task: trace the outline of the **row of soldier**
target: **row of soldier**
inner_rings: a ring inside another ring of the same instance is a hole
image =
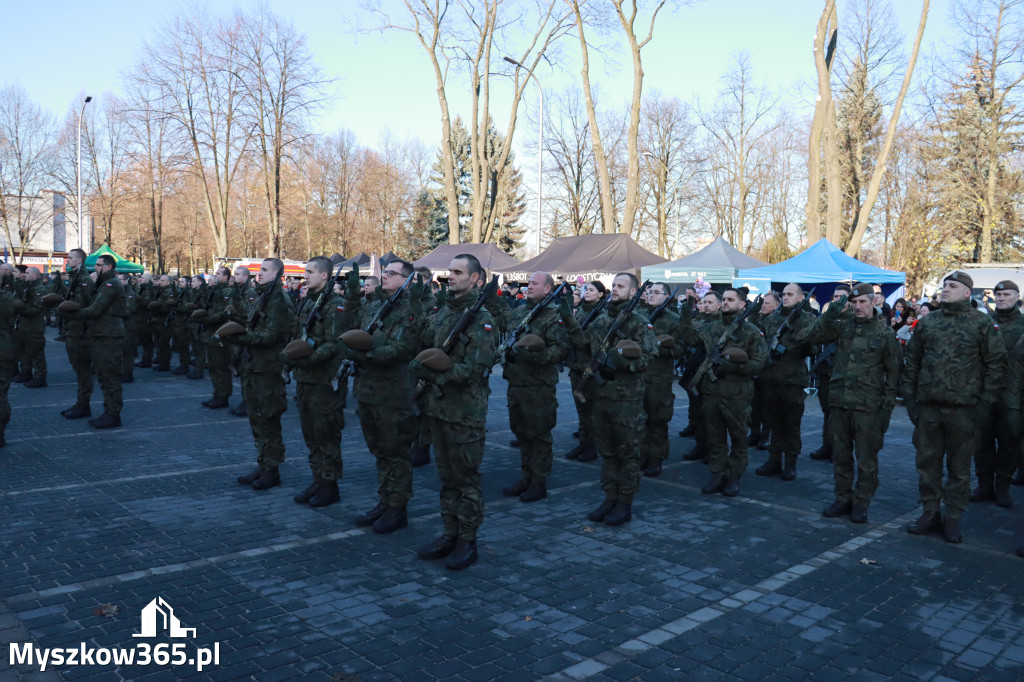
[[[890,328],[879,321],[871,285],[839,286],[835,302],[819,319],[805,309],[802,289],[792,284],[754,312],[742,290],[711,291],[677,315],[667,284],[643,288],[628,272],[616,276],[608,292],[599,281],[586,285],[577,307],[567,295],[554,299],[555,282],[547,273],[535,273],[526,289],[525,304],[512,308],[489,286],[477,259],[465,254],[453,260],[447,289],[437,292],[403,260],[388,264],[379,282],[360,283],[357,270],[338,283],[326,257],[307,262],[305,297],[290,296],[280,287],[281,262],[266,259],[253,286],[247,269],[218,269],[210,287],[198,280],[190,292],[166,276],[124,284],[115,278],[112,259],[99,258],[93,278],[82,275],[83,251],[70,254],[68,284],[37,298],[44,310],[56,306],[79,386],[77,403],[63,413],[67,418],[89,417],[93,367],[104,391],[104,415],[90,422],[98,428],[120,425],[120,379],[130,378],[137,346],[143,348],[139,366],[168,371],[172,349],[182,358],[177,371],[199,379],[207,366],[214,392],[204,407],[225,408],[232,391],[232,370],[240,376],[243,400],[239,413],[248,415],[257,451],[257,467],[238,481],[259,490],[279,486],[284,449],[280,418],[286,409],[285,382],[294,373],[301,426],[308,449],[313,482],[294,499],[317,508],[339,500],[343,416],[337,400],[350,367],[356,369],[353,389],[364,437],[378,464],[379,503],[356,521],[385,534],[406,526],[414,454],[422,461],[432,441],[441,479],[442,536],[419,551],[424,558],[445,558],[449,568],[463,568],[477,559],[476,534],[484,515],[480,479],[490,370],[500,360],[508,387],[509,422],[521,452],[521,477],[503,490],[527,503],[547,497],[559,368],[567,365],[580,422],[580,445],[567,455],[585,461],[601,456],[603,501],[588,517],[615,526],[629,521],[641,471],[655,477],[668,455],[668,425],[673,415],[675,366],[689,358],[708,362],[691,362],[691,418],[699,445],[687,458],[707,457],[711,475],[702,492],[735,496],[747,467],[748,428],[770,431],[768,459],[756,473],[793,481],[801,448],[800,425],[808,377],[806,358],[833,344],[818,382],[835,469],[836,499],[823,514],[863,523],[877,484],[877,456],[897,395],[904,360]],[[930,411],[966,407],[980,415],[1004,375],[1005,348],[997,333],[990,353],[981,356],[961,328],[998,330],[981,314],[967,314],[952,341],[938,334],[964,369],[955,381],[976,380],[970,387],[959,386],[955,400],[935,389],[946,385],[919,359],[936,351],[912,339],[903,388],[912,420],[926,419],[927,432],[916,436],[924,513],[911,532],[942,530],[949,541],[960,541],[959,516],[968,503],[962,487],[969,476],[974,429],[952,430]],[[1019,453],[1009,432],[978,468],[982,484],[972,499],[997,498],[1005,506],[1006,482]],[[25,310],[27,282],[11,287],[11,309]],[[943,312],[956,323],[961,310],[944,301]],[[942,463],[947,453],[951,477],[943,486]],[[958,273],[945,284],[952,291],[966,275]],[[418,382],[420,401],[408,398]],[[96,343],[106,335],[120,342]]]

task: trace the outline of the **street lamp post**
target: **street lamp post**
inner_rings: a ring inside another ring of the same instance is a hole
[[[531,74],[533,82],[537,85],[539,95],[538,144],[538,167],[537,190],[537,254],[539,255],[541,251],[542,217],[542,199],[543,145],[543,127],[544,119],[543,90],[537,77]],[[509,57],[505,56],[503,60],[518,67],[525,68],[521,63]]]
[[[76,147],[77,159],[77,168],[76,177],[77,181],[76,210],[76,223],[78,235],[78,249],[84,249],[83,243],[82,220],[82,207],[81,150],[82,122],[85,106],[92,100],[91,96],[86,96],[82,104],[78,121],[77,148]]]

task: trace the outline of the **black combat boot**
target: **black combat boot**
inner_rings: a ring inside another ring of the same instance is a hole
[[[459,538],[454,547],[445,559],[445,567],[451,570],[463,570],[477,561],[478,557],[477,546],[475,541],[469,541]]]
[[[621,502],[617,502],[610,512],[603,518],[603,522],[607,525],[612,526],[617,526],[625,524],[631,520],[631,504]]]
[[[868,518],[868,512],[867,507],[856,505],[854,505],[851,510],[850,515],[851,522],[857,524],[863,524],[867,522]]]
[[[262,470],[259,477],[254,480],[251,485],[254,490],[266,490],[281,485],[281,480],[278,469],[279,468],[275,467],[270,469]]]
[[[616,504],[615,500],[607,499],[602,502],[602,504],[588,515],[588,519],[594,522],[602,522]]]
[[[942,530],[943,528],[942,518],[940,512],[936,511],[925,510],[917,521],[907,527],[907,531],[912,534],[919,535],[924,535]]]
[[[774,459],[770,458],[766,462],[755,470],[755,473],[759,476],[773,476],[781,474],[783,470],[781,459]]]
[[[238,484],[252,486],[250,485],[262,475],[262,471],[259,467],[255,467],[249,474],[237,477]]]
[[[152,360],[143,360],[134,364],[138,368],[148,368],[152,367]]]
[[[520,500],[525,503],[529,503],[538,501],[547,497],[546,482],[540,478],[531,482],[528,488],[519,495]]]
[[[170,371],[172,374],[178,376],[186,375],[189,371],[188,367],[179,365],[179,366]]]
[[[695,434],[695,428],[693,424],[688,424],[684,429],[679,432],[680,437],[693,437]]]
[[[414,446],[411,451],[411,460],[412,466],[417,467],[423,466],[430,463],[429,447]]]
[[[122,423],[119,415],[113,415],[105,412],[98,417],[89,420],[89,424],[98,429],[106,429],[120,427]]]
[[[995,501],[997,506],[1008,509],[1013,508],[1013,502],[1009,492],[1009,487],[1010,481],[1006,479],[997,479],[995,487]]]
[[[200,380],[204,378],[204,374],[203,370],[196,368],[187,373],[186,376],[189,379]]]
[[[577,460],[582,451],[585,449],[585,445],[582,443],[580,443],[571,450],[565,456],[567,460]]]
[[[170,364],[155,364],[151,366],[153,370],[159,372],[166,372],[170,371]]]
[[[980,482],[978,486],[971,492],[970,499],[971,502],[979,502],[995,500],[996,496],[994,485],[989,481]]]
[[[228,412],[240,417],[248,417],[248,412],[244,401],[243,399],[237,407]]]
[[[31,373],[20,372],[12,380],[13,383],[23,383],[27,382],[33,378]]]
[[[452,552],[456,545],[457,541],[454,536],[446,535],[442,535],[417,549],[417,553],[420,558],[426,560],[433,560],[443,558],[449,556]]]
[[[712,474],[711,478],[702,486],[701,491],[704,494],[716,494],[722,492],[729,481],[726,476],[721,474]]]
[[[527,490],[530,486],[530,481],[524,477],[522,478],[514,484],[506,487],[502,491],[503,495],[510,497],[514,497],[519,496]]]
[[[760,434],[756,432],[751,432],[748,436],[747,443],[748,447],[752,448],[757,446],[760,438]]]
[[[127,383],[134,383],[134,375],[130,373],[120,374],[120,380],[122,384]]]
[[[67,419],[78,419],[91,416],[91,409],[89,405],[77,403],[76,404],[60,413]]]
[[[394,507],[388,506],[383,513],[372,525],[372,529],[375,533],[382,534],[388,534],[408,526],[407,512],[405,507]]]
[[[820,461],[830,461],[832,458],[832,447],[824,443],[821,447],[809,454],[809,459]]]
[[[203,406],[210,409],[220,409],[228,407],[228,399],[221,397],[214,397],[210,399],[202,402]]]
[[[509,442],[509,446],[515,448],[519,448],[521,444],[518,438],[515,438]]]
[[[577,461],[585,463],[595,461],[598,456],[597,450],[595,445],[591,443],[586,445],[586,446],[580,453]]]
[[[770,445],[770,433],[762,433],[757,443],[757,449],[764,451],[768,450]]]
[[[942,529],[945,540],[949,543],[961,543],[963,539],[959,526],[959,517],[947,515],[943,519]]]
[[[643,474],[648,477],[658,477],[662,472],[662,461],[651,460],[644,469]]]
[[[29,381],[24,384],[24,388],[40,388],[47,387],[47,380],[37,377],[35,377]]]
[[[838,518],[850,514],[852,510],[852,503],[846,500],[836,499],[831,505],[822,511],[822,515],[827,518]]]
[[[780,475],[780,479],[784,481],[792,481],[796,479],[796,469],[797,455],[793,455],[787,454],[785,457],[785,463]]]
[[[332,480],[328,481],[321,481],[315,494],[309,501],[310,506],[316,508],[325,507],[340,501],[340,495],[337,480]]]
[[[357,526],[365,527],[372,526],[384,513],[387,507],[383,502],[378,502],[376,506],[361,515],[354,520]]]
[[[1020,467],[1016,469],[1016,470],[1010,482],[1014,485],[1020,486],[1024,485],[1024,467]]]
[[[728,497],[736,497],[739,493],[739,484],[741,476],[739,475],[730,475],[727,480],[726,484],[722,490],[722,495]]]
[[[293,499],[296,503],[305,504],[314,496],[318,488],[318,483],[315,479],[307,488],[293,497]]]
[[[698,445],[683,455],[683,461],[694,461],[703,460],[706,453],[705,449],[700,445]]]

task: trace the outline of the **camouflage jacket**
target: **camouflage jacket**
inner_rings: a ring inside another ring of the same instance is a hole
[[[212,336],[218,328],[229,320],[229,316],[226,310],[228,306],[234,306],[237,310],[242,308],[238,295],[237,288],[227,282],[214,285],[212,289],[212,296],[206,316],[200,322],[208,340],[212,340]]]
[[[817,354],[817,346],[804,339],[804,332],[814,324],[817,318],[806,310],[802,310],[795,317],[791,325],[779,337],[779,346],[785,346],[785,353],[770,353],[764,367],[759,373],[760,378],[776,384],[801,386],[805,387],[808,382],[808,374],[805,357]],[[767,345],[773,339],[790,315],[792,308],[780,307],[762,319],[762,331]]]
[[[903,377],[903,394],[906,400],[949,406],[973,406],[980,400],[995,402],[1003,385],[1007,352],[994,326],[986,314],[971,308],[967,300],[954,303],[941,303],[941,309],[920,319],[906,349],[906,364]]]
[[[0,289],[0,362],[5,362],[10,363],[13,358],[13,345],[10,332],[10,329],[13,323],[14,311],[13,307],[15,298],[13,294],[7,289]]]
[[[634,359],[623,359],[623,366],[615,370],[605,365],[599,368],[600,378],[596,377],[592,380],[593,395],[599,400],[626,401],[643,400],[645,389],[643,375],[657,350],[652,326],[647,323],[646,317],[634,310],[622,324],[615,338],[609,340],[608,349],[602,347],[610,328],[627,305],[626,301],[616,302],[612,301],[584,333],[574,329],[573,336],[577,338],[582,334],[588,339],[591,358],[604,352],[615,353],[618,342],[622,340],[631,340],[641,347],[641,357]]]
[[[1008,351],[1012,349],[1024,335],[1024,319],[1019,306],[1015,306],[1010,310],[1005,312],[997,310],[990,316],[997,329],[1000,337],[1003,341],[1005,346]]]
[[[74,301],[84,308],[90,304],[94,286],[89,274],[85,270],[84,266],[80,266],[80,273],[77,284],[67,300]],[[86,324],[85,320],[80,318],[74,318],[70,315],[58,312],[58,315],[65,317],[64,332],[66,336],[79,337],[84,335]],[[75,271],[69,271],[68,287],[70,287],[75,278]]]
[[[736,347],[744,350],[749,358],[743,363],[730,363],[728,369],[721,366],[712,369],[702,378],[698,388],[702,395],[750,401],[754,394],[754,376],[761,372],[765,364],[767,353],[766,343],[759,329],[747,320],[734,331],[724,348]],[[703,327],[697,327],[689,315],[680,315],[679,336],[690,346],[703,347],[705,355],[715,346],[739,313],[724,314],[720,312],[705,317],[709,320]],[[716,380],[712,380],[713,373]]]
[[[436,419],[477,429],[485,428],[488,401],[490,394],[489,380],[497,335],[493,318],[486,310],[480,310],[463,337],[456,342],[449,355],[453,365],[452,369],[440,375],[440,381],[436,388],[429,386],[421,402],[423,414]],[[441,347],[453,327],[465,311],[475,303],[478,292],[471,290],[459,298],[448,297],[438,312],[426,321],[419,334],[422,348]]]
[[[380,322],[373,331],[373,349],[366,353],[366,361],[358,363],[353,384],[353,394],[357,401],[404,410],[408,408],[409,397],[414,389],[414,383],[407,366],[420,350],[420,323],[411,312],[409,296],[407,292],[399,299],[398,303]],[[359,321],[358,328],[366,329],[385,301],[378,299],[368,301],[344,302],[347,307],[355,306],[355,312]]]
[[[892,330],[878,314],[866,319],[857,319],[847,311],[837,322],[825,316],[818,319],[808,331],[807,340],[813,343],[836,343],[834,364],[829,381],[829,406],[841,409],[870,412],[882,409],[891,410],[896,401],[903,361],[902,349]]]
[[[140,328],[150,323],[151,314],[148,308],[149,303],[154,299],[156,289],[151,282],[142,284],[138,288],[136,299],[136,321]]]
[[[288,364],[293,367],[295,380],[300,383],[329,385],[336,374],[341,361],[336,338],[346,331],[344,302],[341,297],[332,293],[325,300],[307,336],[308,340],[313,341],[313,352],[310,356],[297,360],[289,360]],[[293,338],[299,338],[303,327],[319,298],[319,291],[303,298],[295,316],[291,334]],[[325,286],[333,286],[329,280]]]
[[[544,350],[537,352],[515,349],[508,354],[503,372],[503,376],[511,386],[555,386],[558,382],[558,372],[557,365],[566,355],[569,343],[564,326],[557,308],[550,306],[538,313],[522,334],[534,334],[541,337],[546,345]],[[528,300],[525,305],[503,311],[502,318],[497,320],[504,334],[510,333],[539,304]]]
[[[125,296],[125,302],[122,316],[126,325],[131,324],[134,326],[134,319],[138,306],[138,295],[136,290],[130,283],[126,286],[122,286]]]
[[[676,361],[686,353],[687,347],[678,334],[679,315],[666,307],[652,323],[656,346],[656,350],[644,374],[644,380],[648,383],[671,383],[674,378],[674,370]],[[673,337],[674,343],[671,347],[662,347],[657,341],[657,336],[668,335]],[[652,311],[647,313],[648,317]]]
[[[154,303],[157,305],[150,312],[150,326],[158,330],[164,329],[167,316],[170,309],[165,302],[175,295],[174,285],[164,287],[154,286],[151,297],[150,305]]]
[[[279,285],[275,289],[255,319],[252,329],[234,338],[233,342],[243,346],[241,357],[240,370],[249,373],[280,373],[283,368],[280,352],[288,340],[292,326],[293,313],[290,300]],[[258,307],[261,296],[275,283],[259,284],[256,289],[258,296],[253,305]]]
[[[125,336],[123,319],[125,303],[125,296],[123,288],[114,271],[108,271],[100,274],[89,305],[80,310],[68,314],[69,320],[88,320],[86,335],[91,338],[119,338]]]
[[[588,366],[591,360],[589,338],[584,335],[571,334],[566,336],[570,348],[567,363],[570,370],[582,371]],[[578,327],[582,325],[595,307],[601,303],[603,298],[592,302],[582,301],[573,314]]]
[[[17,329],[20,334],[27,335],[42,335],[45,331],[45,321],[43,317],[44,307],[40,299],[44,294],[43,288],[38,281],[32,282],[23,281],[21,290],[17,296],[26,306],[16,313]]]

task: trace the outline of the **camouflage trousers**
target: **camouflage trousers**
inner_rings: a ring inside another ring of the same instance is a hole
[[[209,341],[207,350],[208,358],[208,366],[213,392],[213,397],[226,399],[233,394],[233,381],[229,367],[232,356],[232,347],[221,347],[214,342]]]
[[[801,424],[806,396],[803,386],[765,383],[760,393],[761,399],[760,406],[763,422],[771,432],[769,451],[769,461],[782,461],[784,453],[787,461],[795,461],[802,450],[801,433]]]
[[[12,379],[12,371],[11,356],[8,352],[0,354],[0,436],[1,438],[4,434],[11,417],[11,407],[8,396],[10,386]],[[4,333],[0,330],[0,347],[6,351],[10,351],[11,347],[11,343]]]
[[[445,535],[457,537],[467,541],[475,542],[478,529],[482,524],[484,515],[484,502],[481,487],[480,467],[484,456],[485,429],[469,427],[430,417],[430,422],[436,463],[441,481],[440,502],[440,511]]]
[[[834,440],[832,421],[832,410],[829,405],[829,385],[830,375],[825,375],[819,375],[817,386],[817,398],[824,417],[822,431],[822,442],[827,447],[832,447]]]
[[[639,486],[640,478],[641,445],[646,422],[646,416],[641,397],[633,401],[594,400],[592,423],[596,447],[602,459],[601,486],[606,499],[631,504]]]
[[[296,391],[296,401],[299,413],[301,428],[305,443],[309,451],[309,463],[314,479],[320,481],[341,480],[343,471],[341,444],[341,432],[344,425],[343,412],[338,408],[336,395],[330,384],[297,382]]]
[[[153,358],[154,338],[152,328],[149,323],[137,322],[138,336],[138,342],[141,349],[141,361],[146,362],[152,362]]]
[[[672,382],[658,382],[646,381],[645,385],[644,406],[647,422],[642,441],[642,458],[654,462],[663,462],[669,457],[669,432],[668,427],[673,415],[675,398]]]
[[[770,430],[764,422],[762,411],[762,400],[761,396],[763,389],[763,382],[759,379],[755,379],[755,392],[753,400],[751,404],[751,412],[749,422],[749,431],[763,438],[770,434]]]
[[[555,395],[555,386],[510,386],[507,390],[510,428],[520,442],[521,472],[524,479],[531,482],[536,481],[545,482],[551,472],[553,456],[551,432],[557,422],[557,401]]]
[[[47,366],[45,354],[46,339],[44,334],[29,334],[14,332],[18,340],[19,355],[17,358],[20,372],[30,374],[35,378],[43,380],[47,379]]]
[[[179,323],[175,322],[172,335],[172,348],[173,352],[178,354],[179,360],[179,368],[187,368],[191,365],[190,338],[188,332],[183,323]]]
[[[103,395],[104,412],[111,415],[119,415],[123,406],[121,377],[122,361],[123,354],[121,337],[98,337],[92,339],[91,349],[92,361],[98,382]]]
[[[868,412],[833,408],[831,412],[831,442],[834,470],[835,498],[867,509],[879,484],[878,471],[878,454],[883,444],[882,417],[879,411]]]
[[[569,370],[569,376],[579,423],[579,443],[582,445],[589,445],[593,443],[592,408],[593,404],[593,400],[589,398],[585,403],[580,401],[576,394],[580,389],[583,383],[582,378],[583,374],[581,370]],[[586,389],[584,388],[584,394],[586,394]]]
[[[741,476],[745,473],[748,462],[748,452],[747,437],[751,405],[746,400],[716,396],[703,395],[703,420],[707,434],[707,448],[709,459],[709,468],[712,474],[723,476]]]
[[[66,335],[65,344],[68,357],[77,379],[77,404],[88,405],[93,391],[94,377],[92,357],[92,340],[85,337]]]
[[[126,375],[133,374],[135,357],[136,350],[138,346],[138,335],[136,325],[125,318],[124,326],[125,330],[125,335],[121,341],[122,358],[121,365],[121,374]]]
[[[413,495],[413,472],[410,448],[417,435],[421,421],[406,409],[359,402],[357,410],[360,424],[368,449],[376,460],[379,502],[391,507],[404,508]]]
[[[208,364],[207,345],[202,339],[198,332],[193,331],[190,341],[191,353],[191,360],[196,370],[202,371],[206,369]]]
[[[704,417],[704,394],[696,395],[688,394],[689,398],[688,414],[689,422],[694,428],[694,439],[697,447],[707,449],[707,444],[708,431],[706,421]]]
[[[153,362],[157,365],[169,365],[172,357],[171,348],[171,328],[163,327],[161,322],[155,332],[154,335],[155,357]]]
[[[280,372],[257,373],[244,371],[241,374],[243,396],[254,441],[258,453],[257,462],[260,468],[264,470],[277,468],[285,459],[285,448],[282,435],[281,416],[287,411],[287,401],[284,382]]]
[[[415,445],[420,448],[429,449],[432,444],[432,440],[430,424],[428,418],[418,416],[414,418],[417,425],[415,429],[416,434],[415,439]]]
[[[986,419],[980,426],[978,436],[978,447],[974,457],[977,479],[980,484],[1008,486],[1019,460],[1021,451],[1020,444],[1021,435],[1008,423],[1006,406],[996,404],[989,412]]]
[[[945,502],[949,516],[958,517],[960,512],[968,508],[970,493],[970,464],[977,440],[974,407],[949,407],[932,404],[919,404],[919,423],[914,429],[913,440],[916,450],[916,464],[919,476],[919,500],[926,511],[940,511],[940,503]],[[944,486],[943,481],[944,464],[949,473]]]

